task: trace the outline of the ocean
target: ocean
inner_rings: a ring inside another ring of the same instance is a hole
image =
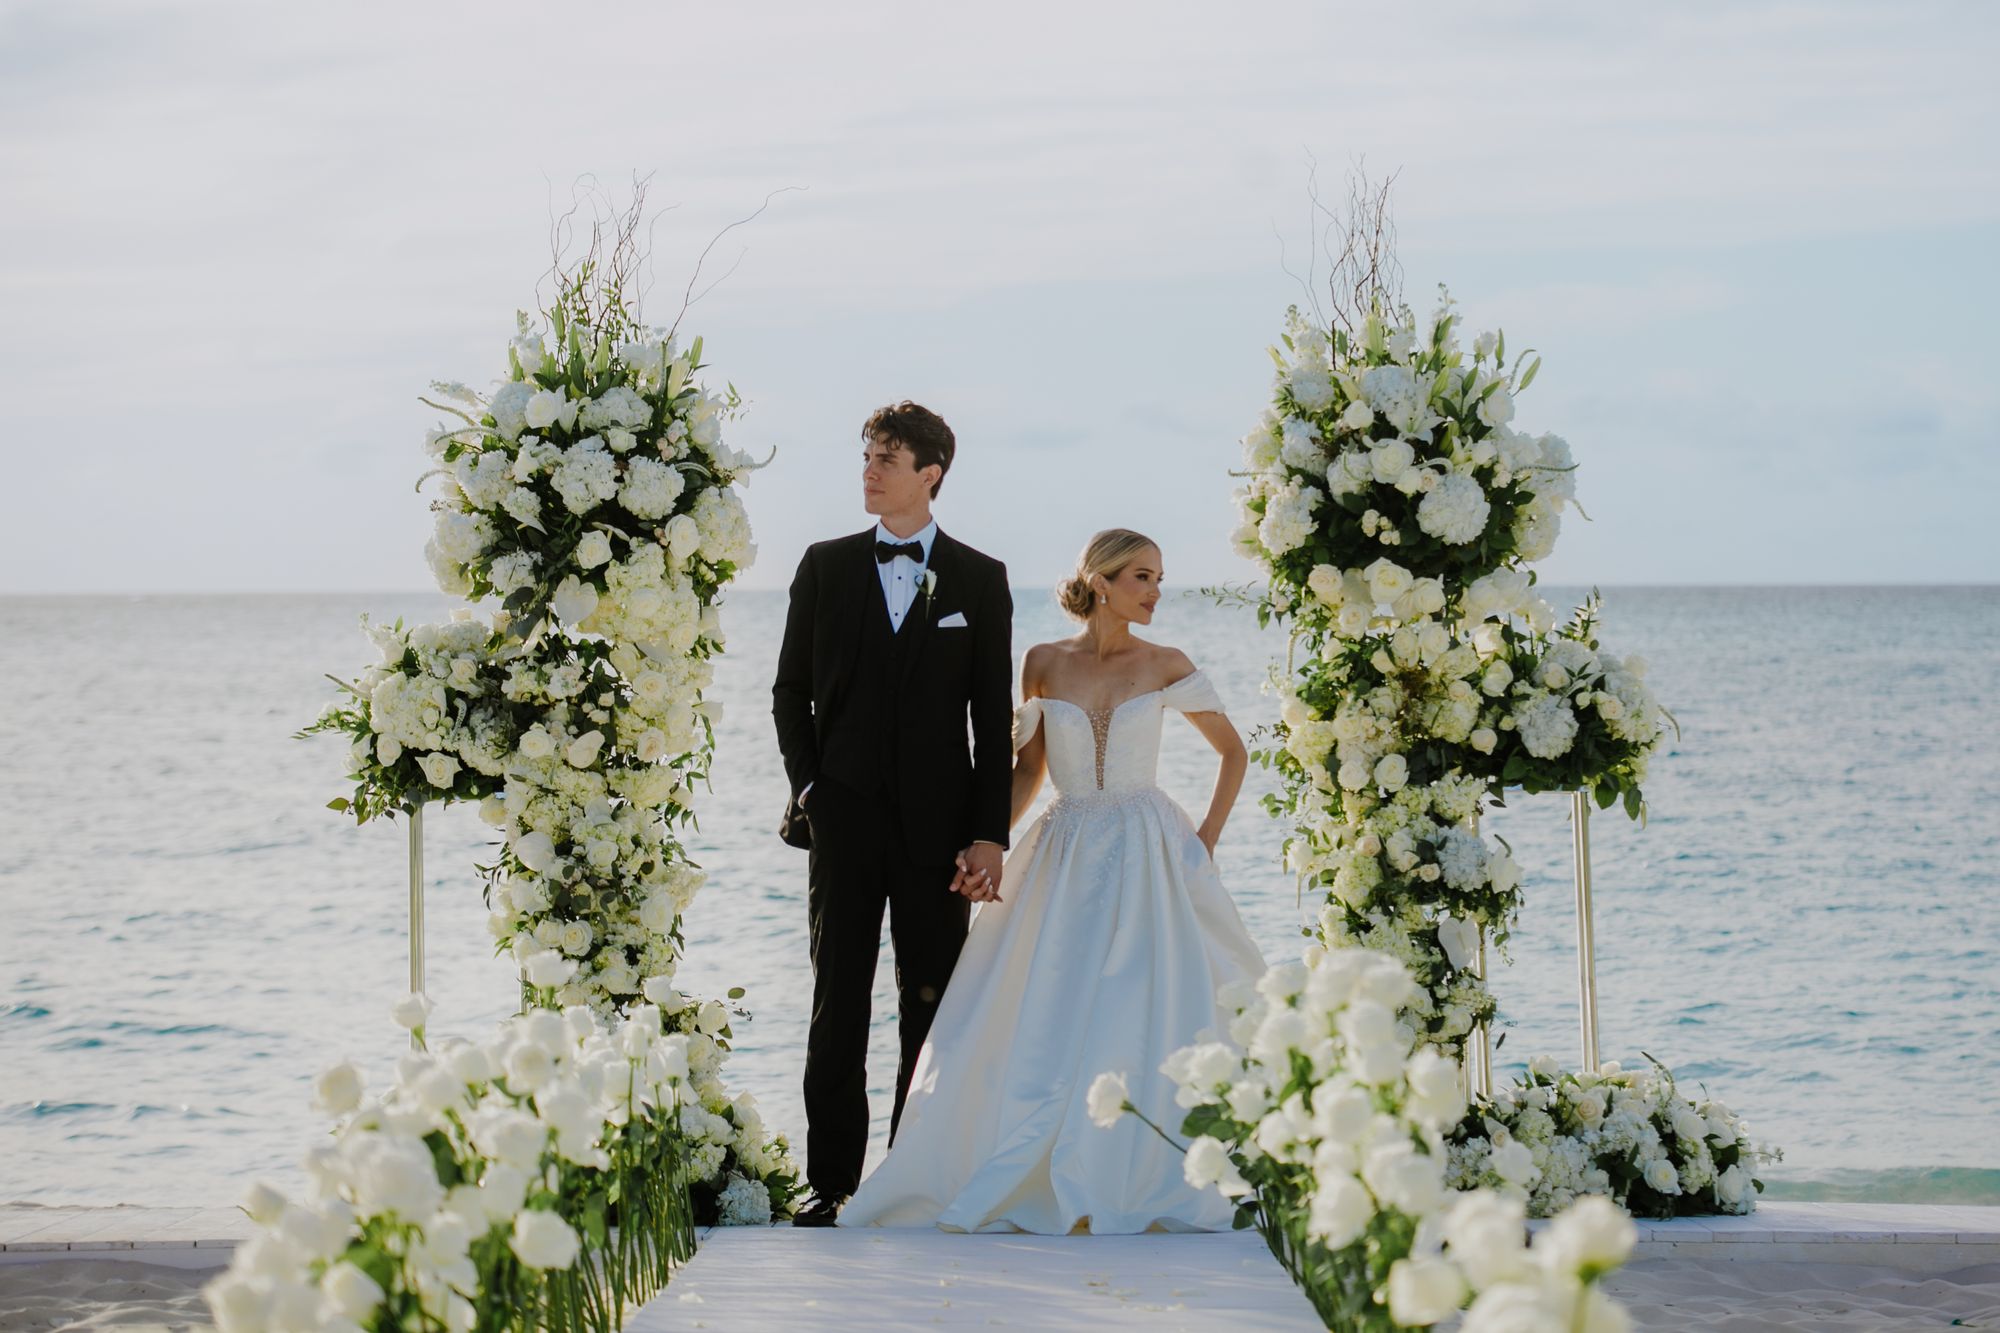
[[[405,826],[356,826],[324,805],[343,790],[340,741],[290,739],[333,693],[324,673],[352,676],[373,656],[356,618],[444,618],[451,603],[434,595],[0,598],[0,964],[0,1201],[158,1205],[233,1203],[255,1177],[297,1188],[299,1156],[326,1128],[310,1105],[310,1079],[335,1058],[356,1057],[379,1086],[405,1043],[386,1011],[407,986]],[[1630,1064],[1651,1055],[1740,1111],[1786,1158],[1765,1171],[1775,1196],[2000,1202],[2000,620],[2000,588],[1962,587],[1605,588],[1604,643],[1649,657],[1652,684],[1681,727],[1652,762],[1645,827],[1612,810],[1591,818],[1602,1052]],[[769,677],[784,613],[782,592],[733,592],[723,610],[729,645],[712,695],[722,703],[721,751],[693,850],[710,880],[688,915],[683,986],[702,995],[747,988],[729,1078],[802,1146],[801,1063],[808,997],[803,856],[776,839],[785,786],[769,718]],[[1487,820],[1527,870],[1525,912],[1495,984],[1503,1011],[1502,1078],[1543,1050],[1574,1063],[1579,1049],[1568,799],[1516,796]],[[491,956],[476,872],[492,835],[467,809],[427,816],[428,981],[436,1033],[478,1033],[514,1007],[510,967]],[[1275,715],[1260,686],[1284,639],[1247,615],[1184,592],[1163,602],[1150,636],[1182,647],[1208,671],[1246,732]],[[1224,878],[1269,959],[1293,954],[1311,909],[1277,861],[1280,831],[1256,805],[1271,776],[1255,768],[1217,855]],[[1187,724],[1170,716],[1161,782],[1187,808],[1204,808],[1213,756]],[[886,941],[869,1072],[881,1153],[895,1039]],[[1015,647],[1068,632],[1045,589],[1018,589]],[[1585,590],[1544,588],[1561,609]]]

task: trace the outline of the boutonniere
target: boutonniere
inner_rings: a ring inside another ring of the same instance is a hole
[[[926,567],[921,576],[921,585],[925,600],[925,606],[927,614],[931,611],[934,603],[934,595],[937,582],[937,576],[935,570]]]

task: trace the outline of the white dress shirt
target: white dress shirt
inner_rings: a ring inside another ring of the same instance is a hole
[[[878,575],[893,630],[899,631],[920,587],[922,575],[927,566],[937,532],[937,525],[934,519],[910,538],[900,538],[891,533],[878,521],[875,540],[896,544],[914,541],[923,545],[924,562],[914,561],[905,555],[898,555],[888,562],[877,564]],[[811,782],[799,792],[802,801],[812,788]]]
[[[915,599],[937,532],[935,519],[909,538],[897,538],[878,521],[876,532],[876,541],[899,544],[915,541],[923,546],[924,560],[920,563],[902,554],[885,563],[878,563],[877,568],[892,627],[898,631]]]

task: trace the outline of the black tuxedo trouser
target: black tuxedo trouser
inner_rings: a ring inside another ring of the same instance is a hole
[[[808,1184],[823,1197],[850,1197],[860,1182],[869,1129],[866,1071],[871,1006],[885,903],[889,913],[898,1000],[900,1051],[891,1122],[892,1142],[916,1062],[965,939],[970,913],[970,900],[950,890],[955,865],[919,864],[910,859],[894,800],[886,793],[866,795],[823,775],[814,782],[804,808],[814,837],[809,863],[809,938],[815,986],[804,1077]]]

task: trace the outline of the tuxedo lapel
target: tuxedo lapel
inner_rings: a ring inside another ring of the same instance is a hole
[[[845,622],[840,636],[842,668],[837,676],[842,681],[851,680],[860,658],[862,637],[873,609],[870,600],[879,605],[882,601],[873,548],[873,529],[853,535],[849,540],[852,548],[842,554],[838,568],[844,613],[841,618]]]

